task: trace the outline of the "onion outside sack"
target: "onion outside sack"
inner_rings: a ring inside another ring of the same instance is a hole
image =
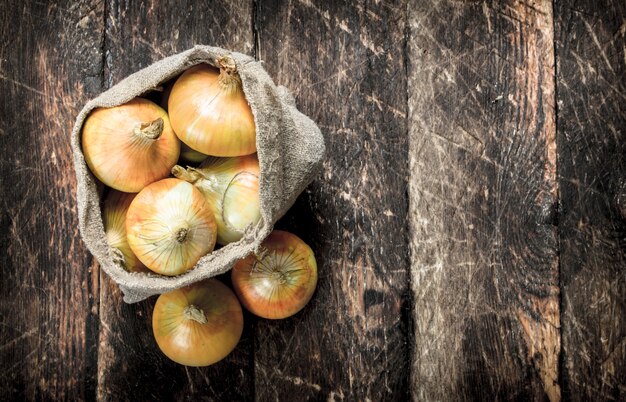
[[[180,364],[197,367],[211,365],[223,359],[235,348],[241,336],[243,329],[243,316],[241,306],[236,297],[230,289],[216,279],[210,279],[163,294],[157,299],[153,311],[152,322],[154,337],[161,351],[170,359]]]
[[[241,303],[252,313],[263,318],[274,319],[282,319],[293,315],[302,309],[312,297],[317,284],[317,264],[313,252],[309,246],[298,237],[288,232],[275,230],[262,242],[260,255],[251,255],[235,264],[231,272],[233,287]]]
[[[170,171],[178,159],[180,151],[180,142],[172,130],[167,113],[160,107],[151,101],[141,98],[136,98],[120,106],[108,108],[97,108],[86,118],[82,131],[81,143],[85,160],[93,175],[106,185],[120,191],[134,193],[138,192],[152,182],[168,177]]]

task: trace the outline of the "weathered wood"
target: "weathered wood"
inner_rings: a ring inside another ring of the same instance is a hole
[[[576,400],[626,400],[626,94],[626,4],[622,1],[555,1],[554,19],[550,1],[466,1],[358,2],[251,0],[234,3],[83,1],[54,4],[39,1],[0,2],[0,94],[0,147],[5,151],[0,178],[0,400],[170,400],[193,399],[226,400],[406,400],[430,400],[559,399]],[[319,288],[309,306],[293,318],[278,322],[247,316],[243,339],[231,357],[208,369],[189,369],[171,362],[157,350],[150,324],[154,299],[135,305],[123,304],[118,288],[100,270],[79,239],[69,131],[80,108],[89,99],[136,70],[197,43],[214,44],[257,55],[277,82],[293,90],[299,107],[319,123],[327,139],[328,155],[322,172],[277,227],[299,234],[316,251],[320,272]]]
[[[552,9],[550,1],[461,2],[449,0],[413,1],[409,4],[409,106],[411,179],[409,195],[412,236],[412,285],[415,298],[415,344],[412,382],[413,398],[428,400],[559,400],[558,365],[560,348],[558,266],[556,222],[557,203]]]
[[[99,91],[102,65],[101,47],[103,3],[95,1],[76,1],[58,5],[45,2],[4,2],[0,3],[0,100],[0,146],[2,150],[0,182],[0,400],[71,400],[94,399],[96,384],[96,349],[98,299],[98,269],[79,238],[75,198],[76,185],[70,148],[70,131],[76,115],[86,100]]]
[[[619,1],[556,1],[555,17],[557,71],[559,180],[561,215],[559,219],[562,289],[563,358],[562,362],[564,398],[572,400],[616,401],[626,399],[626,53],[626,2]]]
[[[280,321],[259,320],[255,327],[255,377],[256,395],[259,400],[404,400],[408,398],[409,345],[410,341],[407,307],[409,303],[406,184],[408,160],[406,114],[406,79],[404,49],[405,6],[403,2],[261,1],[257,3],[256,17],[258,55],[275,81],[293,91],[299,108],[319,124],[326,138],[327,156],[322,172],[278,226],[303,238],[316,252],[320,277],[317,291],[309,305],[294,317]]]
[[[100,313],[101,328],[98,367],[98,398],[104,400],[179,400],[183,399],[222,400],[251,400],[254,391],[252,373],[252,342],[250,326],[246,325],[242,340],[233,353],[223,361],[207,368],[186,368],[170,361],[159,350],[154,340],[151,328],[151,314],[155,298],[133,305],[124,305],[118,288],[105,274],[101,274]],[[250,54],[253,47],[252,1],[226,2],[132,2],[110,1],[107,8],[105,81],[109,87],[131,73],[167,56],[187,49],[197,44],[215,45]]]

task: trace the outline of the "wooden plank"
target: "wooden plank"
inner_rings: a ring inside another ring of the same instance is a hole
[[[406,114],[406,80],[404,50],[405,6],[404,2],[257,1],[258,55],[275,81],[293,91],[299,108],[319,124],[326,138],[327,154],[321,174],[300,198],[279,226],[302,237],[316,253],[320,277],[317,291],[309,305],[294,317],[280,321],[259,320],[256,325],[255,362],[256,396],[258,400],[406,400],[408,396],[409,349],[410,339],[408,308],[409,303],[406,181],[408,162]]]
[[[412,1],[409,5],[409,107],[411,176],[410,183],[410,218],[412,233],[412,285],[415,298],[415,344],[412,381],[413,397],[422,400],[559,400],[558,367],[560,345],[559,322],[559,286],[556,224],[557,210],[553,29],[552,4],[548,1],[461,2],[449,0]]]
[[[565,399],[603,401],[626,400],[626,121],[626,2],[608,1],[556,1],[555,26],[557,68],[559,181],[562,214],[559,220],[561,253],[563,349],[563,386]]]
[[[75,400],[94,399],[96,384],[98,285],[98,270],[79,237],[75,199],[76,184],[70,147],[70,131],[81,105],[100,90],[102,62],[101,48],[103,3],[95,1],[75,1],[58,5],[45,2],[1,2],[0,10],[3,22],[0,28],[0,146],[3,151],[0,180],[0,270],[0,400]]]
[[[186,399],[219,400],[250,400],[253,392],[252,361],[253,338],[248,324],[244,330],[242,340],[234,352],[222,362],[207,368],[186,368],[170,361],[158,350],[151,329],[151,314],[155,298],[133,305],[124,305],[118,288],[105,274],[101,274],[100,313],[101,326],[98,370],[99,374],[98,398],[104,400],[177,400]],[[109,1],[107,7],[105,81],[109,87],[129,74],[167,56],[187,49],[197,44],[215,45],[250,54],[253,47],[252,1],[226,2],[137,2]]]

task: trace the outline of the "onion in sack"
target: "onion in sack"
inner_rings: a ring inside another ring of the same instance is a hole
[[[251,225],[255,225],[260,218],[259,179],[259,164],[256,154],[239,157],[222,158],[212,157],[207,159],[196,169],[190,167],[186,170],[176,164],[172,170],[173,175],[194,184],[203,194],[214,212],[217,225],[217,243],[224,245],[236,241],[242,238],[244,230]]]
[[[138,192],[152,182],[168,177],[170,171],[178,159],[180,151],[180,142],[172,130],[167,113],[160,107],[151,101],[141,98],[135,98],[127,103],[116,107],[95,109],[86,119],[82,129],[82,149],[86,163],[94,175],[107,186],[123,192]]]
[[[212,211],[200,191],[189,183],[175,178],[169,178],[153,183],[142,190],[132,202],[127,213],[126,224],[128,243],[135,254],[150,270],[163,275],[172,276],[181,274],[192,268],[201,257],[213,250],[216,239],[216,226]]]
[[[204,154],[215,156],[238,156],[256,153],[256,132],[253,114],[244,94],[241,81],[232,58],[225,56],[218,61],[220,65],[220,71],[206,64],[199,64],[185,71],[174,84],[168,99],[168,110],[173,129],[178,137],[192,149]]]

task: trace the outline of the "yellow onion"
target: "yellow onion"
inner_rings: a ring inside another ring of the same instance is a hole
[[[239,75],[232,59],[227,56],[219,60],[220,70],[204,64],[197,65],[184,72],[178,79],[174,85],[168,99],[168,110],[172,126],[176,134],[183,142],[196,151],[213,156],[238,156],[256,153],[256,130],[252,111],[246,100]]]
[[[98,108],[87,117],[82,130],[82,147],[86,163],[94,175],[105,184],[115,189],[126,192],[138,192],[147,185],[168,176],[171,169],[177,161],[180,151],[180,142],[171,128],[167,114],[161,107],[146,99],[136,98],[125,104],[110,108]]]
[[[248,226],[256,224],[260,218],[259,181],[259,164],[256,154],[246,156],[226,158],[209,157],[196,169],[188,166],[187,170],[177,165],[171,170],[173,175],[194,184],[202,193],[213,210],[217,225],[217,243],[224,245],[241,239],[244,231]]]
[[[120,192],[115,190],[111,190],[108,195],[103,205],[102,217],[108,243],[114,252],[114,258],[120,262],[128,272],[148,272],[147,269],[135,255],[132,251],[127,240],[125,222],[127,211],[136,194]]]
[[[231,271],[231,275],[233,287],[240,301],[249,311],[258,316],[271,319],[280,319],[288,317],[300,311],[308,302],[311,298],[317,285],[317,264],[313,252],[309,246],[298,237],[288,232],[275,230],[262,243],[260,256],[251,255],[244,259],[237,262]]]
[[[181,274],[192,268],[201,257],[213,250],[216,238],[216,226],[212,211],[200,191],[186,181],[170,178],[150,184],[140,192],[132,202],[127,212],[126,225],[128,242],[135,255],[152,271],[169,276]]]
[[[243,316],[241,306],[237,298],[229,288],[215,279],[210,279],[163,294],[158,298],[154,307],[152,318],[153,333],[160,350],[170,359],[180,364],[196,367],[210,365],[226,357],[236,346],[241,336],[243,329]]]

